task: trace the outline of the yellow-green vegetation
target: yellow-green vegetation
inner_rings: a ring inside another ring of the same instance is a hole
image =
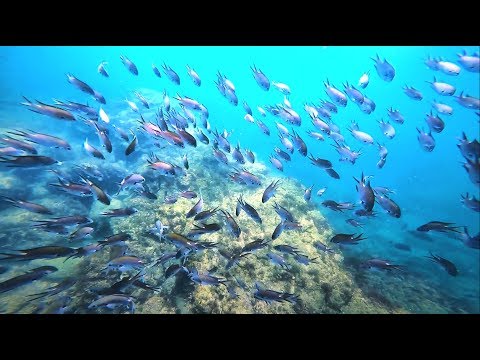
[[[189,147],[182,149],[158,140],[159,149],[153,145],[154,141],[143,139],[141,147],[152,150],[162,160],[182,166],[182,156],[187,153],[190,166],[185,176],[164,177],[148,167],[146,152],[135,158],[115,155],[115,162],[100,162],[90,159],[81,162],[97,163],[104,176],[104,182],[93,180],[102,185],[111,197],[111,205],[107,206],[93,199],[83,199],[52,190],[47,186],[37,186],[15,173],[4,173],[0,181],[0,190],[11,193],[17,188],[26,189],[27,200],[39,203],[55,211],[55,215],[87,215],[93,219],[94,235],[83,242],[71,243],[65,240],[67,236],[43,232],[31,226],[31,220],[49,218],[11,207],[2,213],[2,231],[0,239],[10,239],[1,251],[49,245],[78,247],[100,240],[104,237],[121,232],[129,233],[133,239],[128,241],[128,255],[137,256],[149,265],[163,254],[177,251],[174,245],[148,232],[158,218],[171,231],[187,236],[195,221],[185,216],[198,200],[179,197],[177,202],[170,204],[164,203],[164,195],[174,195],[186,190],[194,191],[204,199],[203,211],[217,207],[229,212],[241,228],[241,235],[237,239],[228,232],[221,211],[209,219],[207,223],[220,223],[222,227],[221,231],[201,236],[199,240],[216,243],[216,248],[190,254],[185,264],[174,258],[162,265],[147,267],[143,281],[152,286],[159,288],[158,292],[132,287],[126,292],[135,296],[136,313],[195,313],[272,314],[295,313],[363,313],[452,312],[453,305],[445,302],[443,295],[421,280],[410,278],[406,282],[402,277],[366,271],[361,273],[353,271],[344,262],[342,251],[337,248],[334,254],[320,252],[313,246],[318,240],[329,246],[333,232],[317,205],[304,201],[304,186],[294,179],[285,177],[261,163],[235,165],[229,154],[230,166],[224,165],[213,157],[211,144],[207,146],[198,141],[196,149]],[[40,292],[68,277],[75,278],[77,282],[68,293],[72,298],[71,308],[77,313],[93,312],[87,306],[96,299],[95,292],[99,289],[107,289],[121,278],[105,274],[104,269],[109,261],[119,255],[119,248],[108,247],[88,257],[77,259],[36,260],[31,262],[10,264],[10,271],[0,275],[0,282],[39,266],[50,265],[58,267],[59,271],[29,285],[2,295],[2,312],[27,313],[46,311],[59,297],[46,298],[36,302],[25,303],[26,295]],[[299,231],[285,231],[265,248],[241,258],[239,264],[226,271],[227,260],[219,253],[219,249],[231,254],[239,253],[243,245],[258,239],[271,240],[272,233],[281,220],[272,206],[275,202],[289,210],[302,227]],[[183,272],[165,279],[165,270],[172,264],[183,264],[189,269],[228,279],[227,286],[206,286],[193,283]],[[129,189],[115,195],[121,178],[135,172],[143,175],[150,190],[158,196],[157,200],[146,199]],[[290,271],[275,265],[265,256],[269,252],[278,253],[272,247],[281,244],[293,246],[312,261],[307,265],[300,264],[292,255],[285,255]],[[296,304],[274,302],[269,304],[254,298],[255,286],[257,282],[267,289],[295,294],[300,298]],[[234,183],[228,176],[235,168],[246,169],[259,177],[262,183],[258,188]],[[125,129],[138,129],[138,124],[131,111],[127,108],[116,114],[109,114],[112,122]],[[262,220],[262,224],[255,223],[243,210],[237,218],[235,209],[239,195],[257,210]],[[110,218],[102,216],[102,212],[124,207],[135,207],[140,211],[128,217]],[[265,204],[261,202],[263,191],[274,180],[280,180],[276,195]],[[142,89],[143,94],[159,103],[163,98],[163,94]],[[144,112],[145,119],[153,119],[155,110]],[[386,280],[399,286],[389,286],[388,295],[384,290]],[[100,313],[111,313],[109,309],[95,309]],[[236,279],[243,281],[247,287],[241,287]],[[396,304],[406,304],[404,309]],[[134,269],[129,275],[137,274]],[[457,313],[463,310],[454,308]]]
[[[317,241],[328,242],[332,232],[318,208],[304,200],[301,184],[292,179],[283,178],[275,197],[263,205],[261,199],[265,187],[275,179],[264,165],[257,163],[244,166],[250,171],[261,178],[262,187],[252,188],[234,183],[227,176],[231,168],[219,164],[209,155],[210,148],[199,145],[201,151],[189,152],[190,169],[187,176],[174,179],[177,191],[189,189],[202,194],[204,201],[204,210],[219,207],[228,211],[234,216],[242,231],[238,239],[231,236],[224,225],[220,232],[203,235],[200,240],[215,242],[218,247],[230,253],[238,252],[245,244],[256,239],[270,239],[273,231],[280,221],[272,206],[275,201],[289,210],[302,226],[302,231],[285,231],[266,248],[241,259],[238,265],[226,272],[225,267],[227,261],[213,248],[189,256],[186,265],[190,269],[195,268],[201,273],[216,268],[212,274],[229,279],[239,297],[231,298],[226,286],[217,287],[194,284],[182,274],[165,280],[164,269],[160,266],[148,269],[145,282],[163,288],[158,294],[151,292],[145,302],[137,304],[137,313],[340,313],[384,313],[393,311],[366,298],[354,283],[350,274],[343,266],[341,253],[329,254],[319,253],[312,244]],[[159,199],[154,201],[138,197],[130,197],[126,191],[111,203],[111,208],[129,206],[136,207],[140,212],[129,217],[111,219],[112,233],[127,232],[133,237],[129,244],[129,253],[144,259],[147,263],[157,258],[164,252],[177,250],[173,245],[148,233],[157,218],[172,231],[185,235],[193,226],[194,220],[184,216],[198,200],[179,198],[175,204],[164,204],[163,199],[162,183],[173,180],[158,176],[156,181],[160,184]],[[296,262],[290,255],[285,256],[292,269],[287,271],[270,263],[265,254],[279,244],[286,244],[294,246],[311,259],[318,257],[315,261],[306,266]],[[297,294],[301,300],[295,305],[286,302],[268,304],[254,298],[255,282],[259,282],[269,289]],[[257,210],[263,221],[261,225],[256,223],[243,212],[235,217],[235,208],[239,194]],[[96,265],[103,266],[108,259],[107,253],[94,255]],[[161,159],[178,163],[179,154],[171,153]],[[223,216],[219,213],[206,221],[224,224]],[[244,281],[250,290],[240,288],[232,275]],[[100,204],[91,209],[93,217],[105,208]],[[174,259],[166,264],[165,268],[178,261]],[[169,185],[169,194],[174,194]]]

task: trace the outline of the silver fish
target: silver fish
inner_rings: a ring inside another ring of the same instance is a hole
[[[35,213],[52,215],[53,213],[51,210],[42,205],[30,202],[23,200],[19,200],[15,199],[5,196],[0,195],[0,199],[1,199],[9,203],[15,207],[24,209],[31,212]]]
[[[88,309],[94,309],[102,307],[105,307],[109,309],[114,309],[122,307],[126,307],[129,308],[130,312],[133,313],[135,312],[135,308],[134,299],[129,296],[121,294],[112,294],[114,295],[109,295],[101,297],[91,303],[88,307]]]
[[[77,78],[71,74],[66,73],[67,78],[68,82],[69,82],[83,92],[93,96],[94,95],[94,91],[89,85],[82,81]]]
[[[421,130],[417,128],[417,130],[419,134],[417,137],[419,143],[423,150],[427,152],[432,152],[435,147],[435,140],[431,134],[431,130],[428,134],[423,131],[423,129]]]
[[[161,73],[158,68],[157,68],[155,64],[152,64],[152,69],[155,75],[160,78],[162,77]]]
[[[468,55],[464,49],[463,52],[457,54],[459,58],[458,61],[462,66],[465,70],[472,72],[480,72],[480,58],[477,53],[476,55]]]
[[[384,58],[383,63],[377,53],[375,60],[373,57],[372,59],[375,63],[375,68],[377,72],[377,73],[381,79],[387,82],[391,82],[395,76],[395,70],[393,66],[385,59]]]
[[[133,173],[129,175],[123,179],[120,183],[120,187],[117,193],[117,195],[124,189],[135,185],[141,183],[145,181],[145,179],[142,175]]]
[[[172,82],[177,85],[180,85],[180,78],[178,74],[170,67],[164,63],[162,66],[163,69],[168,79]]]
[[[130,59],[123,55],[120,55],[120,58],[122,62],[129,72],[136,76],[138,76],[138,70],[136,66]]]
[[[58,137],[46,134],[39,133],[34,131],[30,131],[28,132],[20,130],[16,130],[12,131],[7,132],[14,135],[20,136],[27,140],[40,145],[57,148],[62,148],[66,150],[71,150],[71,145],[66,141]]]
[[[423,98],[423,96],[421,92],[413,87],[406,85],[403,88],[405,94],[410,98],[414,100],[421,101]]]
[[[447,83],[437,81],[436,77],[435,76],[433,82],[429,81],[425,81],[430,84],[433,89],[440,95],[445,96],[451,96],[455,94],[456,89],[454,86]]]
[[[200,194],[200,198],[194,206],[190,209],[186,215],[186,219],[187,218],[193,217],[202,211],[204,203],[203,200],[203,198]]]
[[[251,69],[253,73],[253,76],[257,83],[263,90],[268,91],[270,87],[270,82],[269,80],[263,72],[259,69],[258,70],[254,64],[253,67],[251,65]]]
[[[425,120],[430,130],[435,132],[437,133],[441,133],[445,126],[444,122],[438,115],[434,116],[433,115],[431,111],[430,114],[426,114],[426,118]]]
[[[283,166],[282,162],[278,159],[271,155],[269,156],[269,160],[274,166],[274,167],[283,172]]]
[[[88,138],[86,138],[84,143],[84,147],[87,152],[96,158],[103,159],[104,161],[105,157],[104,156],[99,150],[88,143]]]
[[[392,139],[394,138],[396,133],[394,128],[388,121],[386,122],[382,120],[384,119],[380,119],[378,122],[381,130],[382,132],[387,138]]]
[[[201,86],[201,80],[199,76],[195,70],[191,68],[187,65],[186,64],[187,72],[191,78],[193,82],[196,86]]]
[[[109,77],[109,75],[105,68],[105,64],[106,65],[109,63],[105,61],[103,61],[98,65],[97,70],[97,72],[100,74],[105,77]]]

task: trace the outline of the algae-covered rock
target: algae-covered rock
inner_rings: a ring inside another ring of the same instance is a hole
[[[157,175],[152,169],[143,171],[157,191],[159,198],[155,201],[122,193],[112,203],[112,207],[132,206],[140,210],[137,214],[126,217],[110,219],[111,233],[128,232],[133,238],[128,244],[130,254],[140,257],[147,263],[152,262],[166,252],[177,251],[173,245],[148,232],[159,218],[168,230],[185,235],[191,230],[195,221],[185,216],[202,195],[204,203],[203,210],[218,207],[231,213],[241,229],[240,238],[234,238],[226,228],[223,215],[219,212],[206,222],[222,224],[222,229],[215,233],[203,235],[199,241],[207,241],[216,243],[216,248],[202,251],[189,256],[184,266],[227,279],[226,285],[212,286],[195,284],[183,273],[165,280],[165,269],[172,264],[181,262],[175,258],[163,266],[157,265],[146,270],[162,289],[161,294],[152,294],[145,303],[137,306],[137,312],[244,313],[328,313],[351,312],[387,312],[388,310],[380,305],[364,300],[362,292],[356,287],[350,273],[342,266],[342,253],[329,254],[319,253],[313,245],[317,240],[327,243],[333,232],[315,204],[304,201],[301,184],[292,179],[282,177],[276,195],[266,203],[261,202],[263,192],[267,185],[278,178],[272,177],[264,164],[258,163],[245,165],[246,169],[258,176],[262,183],[260,187],[250,187],[232,182],[227,175],[233,170],[212,158],[209,147],[199,144],[196,151],[188,151],[190,167],[186,176],[168,178]],[[274,201],[289,210],[302,227],[299,231],[285,231],[266,248],[241,259],[237,265],[226,271],[227,259],[221,256],[218,249],[234,255],[246,244],[256,239],[271,240],[273,231],[280,221],[273,207]],[[273,245],[284,244],[296,247],[301,253],[314,261],[307,265],[300,264],[290,255],[284,255],[291,270],[280,268],[271,263],[266,256],[267,251],[275,252]],[[269,304],[254,298],[256,281],[271,290],[296,294],[300,300],[295,305],[287,302]],[[256,209],[262,220],[261,225],[254,221],[243,211],[235,217],[236,201],[241,193],[246,202]],[[173,204],[164,203],[162,184],[170,195],[186,190],[192,190],[198,193],[198,198],[186,199],[181,197]],[[171,152],[161,154],[162,160],[180,163],[181,151],[173,148]],[[102,204],[93,206],[92,213],[99,213]],[[246,288],[240,287],[236,279],[244,283]],[[356,309],[352,304],[358,304]]]
[[[336,247],[333,253],[320,252],[314,245],[318,240],[330,246],[329,239],[335,234],[318,205],[304,200],[304,186],[296,180],[271,171],[263,162],[237,164],[228,153],[229,165],[219,162],[213,155],[212,146],[197,141],[197,146],[176,147],[158,136],[154,137],[147,135],[139,129],[138,115],[122,100],[108,105],[111,122],[125,131],[132,130],[139,140],[136,151],[127,157],[124,150],[128,144],[116,138],[113,152],[105,160],[77,158],[77,163],[97,166],[104,178],[94,180],[112,199],[108,206],[91,197],[81,198],[64,193],[50,186],[39,186],[25,175],[25,169],[1,173],[0,191],[37,202],[53,210],[56,216],[85,215],[94,219],[92,237],[75,243],[68,241],[67,235],[48,233],[32,226],[34,220],[50,218],[0,203],[1,220],[0,247],[2,251],[57,244],[78,248],[121,232],[128,233],[127,248],[106,246],[94,254],[76,259],[35,260],[29,263],[9,264],[9,270],[0,275],[1,282],[37,266],[54,265],[61,270],[34,283],[3,295],[1,311],[19,313],[41,312],[55,307],[56,297],[33,302],[25,302],[28,295],[44,291],[67,277],[76,278],[76,284],[58,296],[72,296],[70,311],[76,313],[125,313],[126,309],[88,309],[89,305],[114,285],[139,273],[139,269],[127,269],[123,272],[107,270],[108,261],[125,254],[138,257],[145,263],[139,280],[156,289],[145,289],[134,284],[114,290],[134,296],[136,313],[182,314],[187,313],[211,314],[376,313],[423,313],[469,312],[425,281],[407,274],[376,273],[358,269],[359,260],[352,261],[342,249]],[[203,224],[185,216],[201,197],[204,203],[203,210],[218,208],[231,214],[242,231],[238,238],[229,233],[224,215],[219,210],[204,223],[221,225],[220,231],[203,235],[194,242],[212,242],[216,246],[192,253],[185,260],[171,242],[150,232],[157,219],[168,228],[164,231],[186,235],[197,225]],[[145,185],[158,199],[148,198],[129,188],[118,193],[120,180],[133,173],[140,173],[145,179]],[[273,241],[272,234],[281,220],[274,208],[275,203],[289,210],[300,226],[301,230],[285,230]],[[268,241],[267,247],[239,259],[237,264],[228,269],[225,254],[238,255],[245,245],[257,239]],[[266,302],[254,297],[258,287],[297,296],[298,301]],[[163,176],[148,166],[151,152],[160,160],[178,166],[176,176]],[[243,168],[256,175],[261,182],[261,186],[251,186],[234,182],[234,173]],[[216,276],[222,281],[217,286],[194,283],[186,270]],[[257,211],[262,221],[257,223],[243,210],[236,216],[237,203],[240,196]],[[139,211],[129,216],[112,218],[101,215],[105,211],[132,206]],[[282,254],[275,249],[275,245],[287,245],[295,248],[309,264],[302,263],[292,254]],[[276,179],[280,182],[275,196],[265,203],[261,200],[265,188]],[[138,89],[146,98],[155,103],[163,103],[163,93],[149,89]],[[284,267],[273,264],[267,253],[282,255],[286,263]],[[158,109],[142,109],[142,120],[155,119]],[[198,197],[190,199],[180,197],[179,192],[195,191]],[[74,174],[75,164],[62,164],[62,171]],[[176,255],[161,264],[156,261],[163,255],[172,252]],[[183,169],[183,156],[188,156],[189,169]],[[165,202],[165,196],[178,198],[174,203]],[[49,172],[48,181],[56,181],[55,177]],[[213,135],[202,128],[213,143]],[[179,271],[167,278],[173,268]],[[45,173],[37,178],[47,181]]]

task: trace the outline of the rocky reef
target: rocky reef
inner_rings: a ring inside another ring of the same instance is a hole
[[[154,201],[124,194],[112,201],[111,207],[133,206],[140,211],[133,216],[110,219],[111,233],[128,232],[133,238],[128,242],[129,253],[143,259],[145,263],[150,263],[167,251],[177,251],[172,244],[148,233],[158,218],[172,231],[185,235],[192,229],[194,221],[185,216],[199,198],[185,199],[181,197],[174,204],[167,204],[161,198],[162,188],[172,195],[175,191],[192,190],[204,198],[204,209],[220,208],[226,210],[233,215],[242,231],[239,238],[232,237],[223,224],[224,218],[219,212],[207,221],[222,224],[221,231],[201,236],[201,240],[213,242],[221,249],[231,253],[238,251],[247,243],[257,239],[271,239],[273,231],[280,221],[272,205],[275,201],[290,211],[302,227],[302,231],[285,231],[266,248],[241,259],[238,265],[225,271],[227,260],[219,254],[217,249],[208,249],[188,257],[185,266],[227,278],[228,286],[208,286],[195,284],[183,273],[165,279],[165,268],[180,261],[173,259],[165,265],[152,267],[146,271],[145,282],[161,288],[159,292],[136,290],[133,294],[147,293],[143,302],[136,304],[136,313],[368,313],[383,313],[400,311],[371,301],[356,285],[352,276],[343,265],[341,252],[329,253],[319,253],[312,244],[317,241],[328,242],[333,232],[316,206],[303,200],[302,184],[290,178],[272,176],[270,170],[260,163],[249,164],[244,166],[262,180],[262,186],[252,188],[234,183],[227,176],[232,169],[219,163],[209,155],[210,149],[200,144],[195,152],[189,151],[190,169],[185,177],[168,178],[147,173],[143,174],[153,189],[157,184],[159,199]],[[286,256],[290,271],[271,264],[265,254],[278,244],[287,244],[295,247],[303,254],[315,260],[308,265],[299,264],[290,254]],[[296,294],[300,299],[295,305],[287,302],[268,304],[253,297],[256,281],[269,289]],[[109,261],[109,253],[94,254],[90,259],[80,262],[81,273],[96,274]],[[241,193],[244,200],[257,209],[263,224],[256,223],[243,212],[237,218],[234,214],[237,199]],[[274,198],[264,204],[260,201],[265,187],[273,181],[280,179],[280,186]],[[96,219],[104,207],[96,201],[91,210],[92,217]],[[180,158],[178,154],[171,152],[163,158],[167,161]],[[241,279],[248,288],[241,288],[234,278]],[[230,285],[237,296],[232,296],[229,292]]]
[[[54,210],[57,216],[78,214],[92,217],[94,230],[92,237],[72,243],[63,235],[42,232],[32,226],[32,221],[46,217],[0,203],[2,225],[0,229],[0,251],[51,245],[80,247],[121,232],[129,233],[127,254],[139,257],[147,265],[142,281],[158,290],[147,290],[132,286],[127,292],[135,298],[135,313],[270,314],[297,313],[434,313],[467,312],[450,297],[412,274],[373,272],[359,269],[359,257],[347,255],[349,250],[335,247],[333,253],[317,251],[313,243],[320,241],[327,245],[334,232],[316,203],[305,201],[303,184],[259,162],[239,165],[228,154],[229,166],[220,162],[212,155],[212,146],[198,142],[196,147],[179,148],[161,141],[157,143],[138,130],[138,124],[132,113],[119,105],[119,111],[111,117],[112,122],[126,129],[135,129],[140,144],[139,149],[127,159],[124,154],[125,145],[115,146],[110,161],[87,160],[101,169],[104,179],[96,181],[113,199],[108,207],[91,197],[80,198],[57,191],[46,184],[56,181],[54,176],[42,170],[15,169],[3,172],[0,181],[0,192],[37,202]],[[32,284],[1,295],[0,312],[17,313],[49,312],[51,308],[55,309],[57,298],[46,298],[26,303],[27,295],[40,292],[66,278],[76,279],[76,283],[66,292],[72,298],[65,312],[82,313],[112,313],[110,309],[88,309],[98,289],[105,289],[121,279],[121,274],[106,271],[107,262],[119,255],[118,248],[107,247],[92,255],[76,259],[39,260],[7,263],[8,270],[0,275],[0,282],[18,275],[38,266],[51,265],[58,267],[59,271]],[[220,224],[220,231],[202,235],[198,241],[213,242],[215,247],[188,255],[185,263],[174,257],[163,264],[153,265],[162,254],[178,251],[172,243],[149,232],[158,218],[170,231],[186,236],[196,222],[185,216],[202,196],[204,203],[203,210],[218,208],[231,213],[242,231],[238,239],[230,234],[220,210],[205,222]],[[173,263],[226,279],[225,285],[209,286],[196,284],[182,271],[166,279],[165,272]],[[182,167],[182,157],[187,153],[190,166],[184,174],[171,177],[163,176],[148,167],[147,159],[151,150],[162,160]],[[120,181],[131,173],[141,173],[148,187],[158,198],[154,200],[141,196],[133,190],[125,190],[116,194]],[[278,267],[268,259],[267,252],[279,253],[272,248],[277,245],[288,245],[294,247],[311,261],[308,265],[301,264],[291,255],[284,255],[289,268]],[[289,210],[302,229],[285,231],[272,242],[272,233],[281,220],[272,206],[275,202]],[[243,246],[257,239],[269,241],[267,246],[251,255],[240,258],[238,264],[226,270],[227,259],[219,252],[238,253]],[[267,303],[254,297],[257,282],[266,289],[297,295],[299,301]],[[243,166],[261,180],[261,186],[246,186],[232,181],[228,174]],[[240,194],[245,201],[256,209],[262,220],[260,225],[243,211],[236,217],[235,210]],[[130,216],[110,218],[101,215],[105,210],[134,206],[138,211]],[[277,179],[280,183],[275,197],[262,204],[262,194],[266,187]],[[163,199],[187,190],[196,192],[198,197],[190,199],[180,197],[172,204]],[[160,102],[161,93],[141,89],[143,93]],[[59,169],[72,173],[72,167],[67,162]],[[85,156],[79,155],[71,163],[85,162]],[[144,113],[145,119],[154,117],[154,109]],[[130,270],[127,275],[135,275],[138,270]]]

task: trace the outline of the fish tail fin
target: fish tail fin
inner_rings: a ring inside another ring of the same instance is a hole
[[[363,233],[361,233],[361,234],[354,238],[354,240],[358,241],[366,239],[366,237],[362,237],[363,235]]]
[[[11,131],[7,131],[7,133],[12,135],[25,137],[26,135],[27,137],[28,133],[24,131],[16,129],[16,130]]]
[[[77,257],[78,254],[76,253],[73,254],[68,256],[63,262],[64,263],[71,258],[76,257]]]
[[[10,203],[15,204],[16,204],[16,200],[15,200],[12,198],[2,195],[0,195],[0,199],[1,199]]]
[[[20,258],[24,257],[24,255],[18,254],[12,254],[0,252],[0,255],[6,256],[2,258],[0,258],[0,261],[3,260],[13,259]]]
[[[27,104],[21,103],[25,105],[29,105],[33,104],[30,100],[23,95],[21,96],[26,100]]]
[[[402,272],[406,272],[406,267],[405,265],[393,264],[388,267],[395,270],[398,270]]]
[[[288,302],[290,302],[292,304],[296,304],[300,299],[297,295],[291,294],[285,293],[287,294],[283,294],[282,298]]]
[[[450,226],[446,229],[450,229],[449,230],[454,232],[457,233],[461,234],[462,232],[458,230],[456,230],[465,226],[453,226],[455,227]]]

